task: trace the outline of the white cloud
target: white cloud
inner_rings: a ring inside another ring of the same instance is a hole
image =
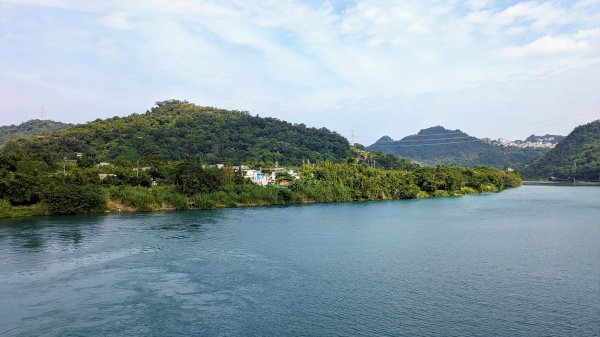
[[[101,2],[91,1],[65,0],[1,0],[0,3],[18,6],[30,6],[45,7],[62,9],[67,10],[87,11],[91,12],[95,12],[107,6]]]
[[[129,13],[125,12],[119,12],[117,13],[111,14],[105,17],[105,21],[106,23],[109,27],[121,30],[129,30],[133,27],[129,19]]]
[[[69,0],[0,0],[16,15],[0,14],[0,47],[0,56],[7,71],[40,72],[42,78],[53,78],[57,86],[78,87],[104,93],[100,96],[80,95],[91,100],[113,94],[120,98],[125,90],[146,103],[149,97],[166,98],[170,95],[206,104],[276,114],[300,121],[338,109],[342,111],[358,101],[373,103],[382,97],[379,113],[394,112],[402,100],[386,100],[385,97],[403,97],[413,101],[446,95],[455,95],[452,100],[442,101],[461,107],[449,107],[449,112],[468,107],[456,103],[469,87],[468,94],[479,95],[477,88],[490,84],[534,81],[541,83],[560,74],[598,66],[600,51],[600,1],[561,2],[555,1],[528,1],[507,6],[492,0],[416,1],[360,0],[349,2],[342,11],[327,1],[320,2],[293,0],[248,1],[154,0],[141,2],[132,0],[79,1]],[[27,83],[37,90],[49,88],[24,77],[20,80],[22,92],[11,91],[24,100],[36,91],[27,92]],[[27,26],[23,17],[40,23]],[[466,105],[484,101],[473,97]],[[30,51],[46,56],[37,59]],[[412,109],[423,107],[415,102]],[[360,111],[370,109],[365,103]]]
[[[493,1],[487,0],[468,0],[465,2],[468,7],[475,10],[478,10],[491,6],[492,2]]]
[[[573,35],[574,38],[579,40],[584,39],[589,39],[600,38],[600,28],[596,28],[592,29],[586,29],[578,31]]]
[[[571,54],[585,52],[591,50],[591,44],[584,40],[578,40],[568,36],[550,36],[546,35],[526,45],[517,47],[510,47],[503,49],[500,53],[501,57],[511,58],[526,57],[540,55]]]
[[[223,5],[212,1],[182,0],[151,0],[145,1],[141,5],[139,1],[132,0],[120,1],[112,0],[112,7],[121,8],[125,8],[130,11],[149,12],[157,14],[162,13],[184,15],[198,15],[204,17],[220,18],[227,17],[238,17],[241,13],[232,6]]]

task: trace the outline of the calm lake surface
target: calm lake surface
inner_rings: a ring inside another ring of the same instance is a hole
[[[0,336],[164,336],[187,335],[210,336],[396,336],[400,335],[481,336],[600,336],[600,187],[525,186],[500,193],[441,199],[252,208],[200,211],[0,220]]]

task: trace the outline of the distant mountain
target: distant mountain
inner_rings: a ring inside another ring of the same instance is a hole
[[[559,179],[568,179],[574,176],[579,180],[599,181],[600,177],[600,119],[599,120],[577,127],[553,149],[539,159],[524,167],[523,174],[527,179],[548,179],[552,177]]]
[[[0,145],[5,143],[10,140],[27,137],[36,136],[53,132],[70,127],[73,124],[69,124],[48,120],[43,120],[35,119],[23,123],[19,125],[0,126]]]
[[[540,136],[532,135],[525,139],[525,142],[538,143],[544,143],[557,144],[565,138],[565,136],[559,135],[553,135],[547,134],[543,136]]]
[[[482,140],[489,143],[493,145],[502,146],[514,147],[527,148],[554,148],[561,140],[565,138],[564,136],[556,135],[551,135],[547,134],[543,136],[531,135],[524,140],[515,140],[513,141],[501,138],[495,140],[491,140],[488,138]]]
[[[22,153],[39,156],[43,153],[47,155],[73,158],[77,152],[92,158],[97,162],[108,161],[121,157],[133,161],[145,156],[151,156],[165,160],[177,160],[187,158],[198,158],[208,163],[270,162],[291,165],[301,164],[304,159],[311,162],[326,160],[338,162],[346,159],[351,153],[350,146],[346,138],[325,128],[318,128],[307,127],[303,124],[293,124],[273,118],[264,118],[253,116],[246,112],[232,111],[195,105],[184,101],[170,100],[162,102],[157,102],[157,106],[143,114],[133,114],[126,117],[117,117],[81,124],[45,136],[9,142],[1,149],[5,154]]]
[[[549,149],[535,148],[501,147],[469,135],[460,130],[450,130],[440,126],[436,126],[421,130],[415,135],[411,135],[398,140],[385,136],[367,148],[370,151],[379,151],[431,165],[444,164],[467,166],[473,167],[484,166],[492,166],[502,168],[513,167],[535,159],[546,153]]]

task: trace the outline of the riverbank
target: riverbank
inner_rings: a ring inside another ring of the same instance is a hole
[[[106,199],[104,208],[93,210],[87,213],[94,214],[103,214],[149,212],[179,211],[186,210],[205,210],[231,208],[254,207],[258,207],[280,205],[293,205],[327,203],[335,203],[396,200],[438,198],[456,197],[474,194],[501,192],[507,188],[500,190],[488,187],[482,190],[477,190],[468,187],[464,187],[460,190],[449,193],[445,191],[439,190],[432,194],[424,193],[418,193],[412,198],[386,198],[351,200],[319,201],[308,199],[294,199],[286,201],[277,197],[270,201],[264,200],[260,200],[240,202],[240,195],[224,194],[211,195],[211,194],[198,195],[193,198],[187,198],[186,203],[178,205],[168,201],[156,202],[137,202],[131,199],[126,201],[119,199]],[[13,206],[0,199],[0,219],[5,218],[14,218],[38,216],[51,216],[47,206],[43,203],[27,206]],[[277,194],[283,190],[277,189]],[[144,200],[151,200],[147,198]]]
[[[326,162],[315,165],[303,165],[298,178],[278,177],[274,184],[265,186],[257,185],[229,170],[214,168],[203,168],[201,164],[182,162],[169,177],[167,170],[160,184],[151,184],[147,187],[131,184],[139,181],[118,178],[99,180],[94,175],[80,176],[87,171],[75,171],[78,175],[68,173],[35,177],[32,190],[23,189],[7,194],[0,204],[0,217],[14,217],[38,215],[60,215],[93,213],[226,208],[273,205],[409,199],[454,196],[484,192],[494,192],[521,185],[521,179],[517,174],[492,168],[472,168],[441,166],[435,167],[415,167],[408,170],[386,170],[373,168],[357,163],[332,163]],[[24,179],[19,175],[15,175],[14,179]]]

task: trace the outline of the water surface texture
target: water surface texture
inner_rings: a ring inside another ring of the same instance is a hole
[[[600,187],[525,186],[501,193],[441,199],[271,207],[200,211],[0,220],[0,336],[164,336],[187,335],[210,336],[386,336],[412,335],[475,336],[600,336]]]

